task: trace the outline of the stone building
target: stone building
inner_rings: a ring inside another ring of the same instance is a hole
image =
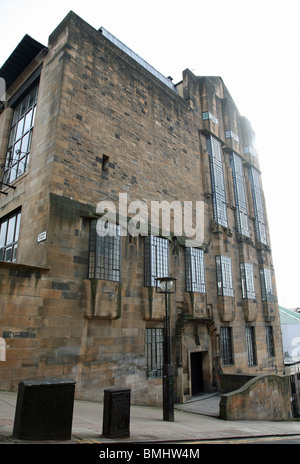
[[[0,363],[0,390],[16,390],[19,381],[49,378],[70,378],[76,380],[76,398],[100,400],[105,387],[130,387],[133,403],[160,404],[162,397],[162,353],[164,296],[155,291],[155,278],[167,274],[177,278],[176,293],[170,295],[172,362],[175,370],[176,400],[182,402],[203,391],[216,391],[220,385],[220,373],[282,373],[283,356],[276,288],[265,205],[253,131],[248,120],[240,114],[221,77],[198,77],[186,69],[178,85],[163,76],[103,28],[96,30],[71,11],[52,33],[46,46],[26,35],[0,69],[0,75],[6,84],[6,96],[1,105],[0,132],[1,189],[0,198],[0,336],[6,343],[6,361]],[[170,208],[171,230],[135,234],[122,232],[139,212],[133,207],[141,202],[149,208],[160,201],[191,204],[194,229],[200,204],[203,240],[194,247],[187,243],[188,234],[175,234],[176,211]],[[100,235],[98,226],[104,200],[116,206],[116,221],[111,220],[112,235]],[[120,198],[126,201],[125,217],[120,210]]]

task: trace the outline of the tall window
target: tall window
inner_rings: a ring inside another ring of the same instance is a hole
[[[217,223],[228,228],[227,208],[225,186],[223,167],[221,143],[211,135],[207,137],[207,148],[209,156],[212,188],[214,218]]]
[[[35,86],[15,108],[13,114],[12,124],[11,126],[7,154],[2,182],[6,184],[10,183],[23,174],[28,168],[30,153],[32,134],[34,124],[38,91],[38,86]]]
[[[256,299],[255,292],[254,279],[253,264],[247,263],[240,263],[241,280],[242,290],[242,297],[245,299]]]
[[[248,365],[252,366],[257,364],[256,358],[255,339],[254,327],[250,326],[246,326],[245,328],[246,334],[246,347],[247,351]]]
[[[273,327],[271,326],[266,326],[266,340],[268,356],[270,357],[274,357],[275,355],[274,341],[273,332]]]
[[[121,266],[121,249],[120,226],[96,220],[91,220],[90,237],[89,266],[89,278],[94,279],[116,281],[120,281],[121,274],[120,270]]]
[[[16,257],[19,235],[21,215],[20,209],[4,219],[0,221],[0,260],[5,261],[12,262],[16,262]]]
[[[221,348],[221,353],[222,361],[224,365],[229,365],[233,364],[233,360],[232,341],[232,331],[231,327],[222,327],[220,328]]]
[[[162,377],[163,355],[163,350],[164,336],[162,328],[146,328],[146,376],[148,379]]]
[[[156,287],[156,283],[155,279],[158,277],[164,277],[168,276],[169,272],[169,267],[168,240],[164,238],[153,236],[146,236],[145,239],[145,286]]]
[[[239,233],[245,236],[249,237],[250,235],[249,231],[248,216],[246,194],[245,188],[244,173],[243,167],[242,160],[240,156],[233,152],[232,151],[231,158],[231,164],[233,176],[233,181],[235,198],[236,206],[236,212],[237,228]]]
[[[205,277],[204,252],[202,249],[195,248],[191,247],[187,247],[185,250],[186,279],[186,291],[191,292],[197,292],[204,293],[206,292]]]
[[[273,292],[272,281],[271,270],[267,268],[261,268],[260,271],[260,279],[261,283],[262,299],[264,301],[273,302],[274,300],[274,296]]]
[[[263,244],[268,245],[267,237],[264,206],[263,199],[263,193],[262,191],[259,172],[253,167],[249,167],[249,172],[251,184],[254,209],[255,217],[255,221],[256,233],[258,241]]]
[[[216,261],[217,281],[217,285],[218,295],[228,296],[233,297],[234,295],[233,283],[232,274],[232,265],[230,257],[222,256],[216,256]]]

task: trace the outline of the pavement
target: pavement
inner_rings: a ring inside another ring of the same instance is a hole
[[[300,423],[299,419],[288,421],[226,421],[219,418],[219,410],[220,394],[203,394],[184,404],[175,404],[174,422],[163,421],[161,408],[134,405],[130,405],[130,438],[107,438],[102,436],[103,404],[98,402],[75,400],[73,414],[72,435],[70,440],[62,442],[48,441],[42,443],[94,444],[133,443],[145,444],[156,443],[214,443],[218,440],[243,438],[276,437],[300,435]],[[17,393],[0,391],[0,444],[29,443],[29,442],[16,439],[12,435],[14,422]],[[41,443],[33,441],[31,443]]]

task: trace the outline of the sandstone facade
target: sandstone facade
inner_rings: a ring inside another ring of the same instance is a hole
[[[40,47],[31,61],[9,84],[5,107],[0,116],[0,158],[4,168],[15,107],[32,86],[38,83],[38,94],[28,168],[7,186],[2,179],[0,201],[0,220],[2,224],[17,211],[21,211],[21,221],[15,260],[0,262],[0,336],[6,341],[6,361],[0,363],[0,389],[15,390],[21,380],[50,378],[71,378],[76,380],[76,398],[100,400],[105,387],[130,387],[132,402],[160,405],[162,396],[161,377],[146,378],[146,330],[163,328],[164,299],[152,286],[145,286],[145,236],[121,236],[120,280],[116,281],[89,278],[90,234],[92,220],[97,218],[97,204],[106,199],[118,205],[120,193],[127,194],[128,202],[143,200],[149,206],[153,200],[204,202],[204,234],[205,292],[187,291],[184,241],[179,236],[168,237],[169,273],[177,278],[177,293],[170,295],[172,360],[175,369],[177,401],[184,401],[199,391],[210,391],[219,388],[219,372],[248,373],[280,373],[284,367],[276,287],[265,207],[262,190],[261,196],[264,219],[260,223],[251,168],[260,175],[252,128],[247,119],[240,114],[221,77],[197,77],[189,70],[184,70],[182,82],[169,86],[99,31],[94,29],[71,11],[50,36],[47,47]],[[218,283],[216,256],[231,258],[232,295],[225,295]],[[224,182],[225,202],[216,191],[218,179],[211,180],[218,172],[210,152],[213,142],[221,148]],[[251,298],[242,291],[241,262],[252,265],[254,286]],[[245,187],[246,213],[238,199],[239,179],[232,162],[234,154],[241,160]],[[268,269],[272,284],[272,298],[267,298],[261,286],[264,269]],[[248,235],[237,224],[241,217],[247,217]],[[227,216],[227,224],[222,223],[217,211],[222,206]],[[265,227],[266,239],[258,234],[264,230],[258,226]],[[0,75],[8,75],[3,65]]]

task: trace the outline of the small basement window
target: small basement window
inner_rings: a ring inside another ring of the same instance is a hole
[[[103,153],[102,160],[102,171],[108,171],[109,163],[109,156],[108,156],[104,154]]]

